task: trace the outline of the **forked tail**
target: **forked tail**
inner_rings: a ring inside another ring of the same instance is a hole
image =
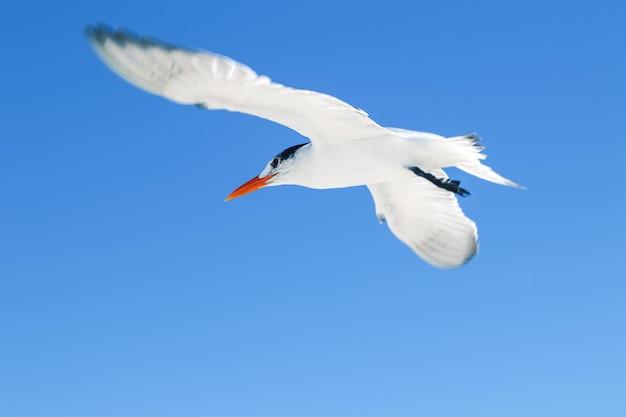
[[[494,171],[488,166],[481,163],[480,161],[486,159],[487,155],[480,152],[485,148],[477,143],[482,139],[473,133],[467,135],[449,138],[444,141],[455,147],[455,153],[460,154],[462,162],[455,164],[456,167],[472,175],[491,182],[503,185],[519,188],[524,188],[524,187],[502,176]]]
[[[485,148],[477,143],[482,139],[473,133],[461,136],[446,138],[442,136],[430,133],[394,128],[388,128],[403,137],[416,141],[422,144],[420,151],[420,156],[424,158],[423,164],[419,164],[421,168],[429,172],[435,167],[449,167],[454,166],[470,174],[485,180],[499,184],[519,188],[524,188],[524,187],[500,175],[487,166],[480,162],[488,156],[481,152]],[[434,167],[428,167],[428,162],[433,163]]]

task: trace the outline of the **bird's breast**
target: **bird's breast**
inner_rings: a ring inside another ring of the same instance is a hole
[[[321,189],[340,188],[392,181],[407,176],[409,172],[406,168],[405,154],[402,141],[389,140],[389,138],[371,138],[324,147],[310,147],[302,155],[298,155],[297,163],[294,169],[291,183],[311,188]]]

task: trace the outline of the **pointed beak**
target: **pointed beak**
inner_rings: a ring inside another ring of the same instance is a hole
[[[250,193],[268,185],[268,181],[277,174],[273,174],[261,178],[255,177],[245,183],[232,192],[224,201],[228,201],[242,196],[246,194]]]

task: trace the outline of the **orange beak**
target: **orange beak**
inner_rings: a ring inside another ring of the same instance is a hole
[[[237,198],[266,186],[268,181],[277,174],[273,174],[262,178],[255,177],[245,183],[232,192],[224,201],[228,201]]]

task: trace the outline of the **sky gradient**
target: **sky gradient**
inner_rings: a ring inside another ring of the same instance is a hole
[[[626,139],[626,32],[623,2],[428,2],[406,5],[401,2],[125,2],[11,2],[0,18],[3,91],[0,102],[0,415],[17,417],[256,416],[618,417],[626,415],[626,244],[622,179]],[[479,225],[480,252],[467,266],[444,272],[427,265],[377,222],[370,194],[364,187],[321,191],[288,186],[267,188],[225,204],[224,197],[259,171],[275,153],[304,141],[295,131],[250,116],[177,105],[139,90],[119,78],[97,59],[82,32],[85,24],[100,22],[120,26],[167,41],[227,55],[282,84],[329,93],[367,111],[379,124],[453,136],[477,131],[484,139],[488,166],[528,188],[521,191],[492,184],[451,169],[450,174],[472,193],[460,206]]]

